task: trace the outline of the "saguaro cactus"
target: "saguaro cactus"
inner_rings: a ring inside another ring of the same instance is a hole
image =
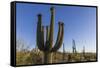
[[[83,46],[83,56],[85,59],[85,46]]]
[[[50,9],[51,13],[51,17],[50,26],[46,26],[46,41],[44,38],[44,26],[42,24],[42,15],[40,14],[38,14],[38,18],[37,29],[37,36],[36,40],[38,48],[42,51],[43,51],[44,55],[44,62],[45,64],[50,63],[52,63],[52,52],[56,52],[61,46],[63,41],[64,31],[64,24],[65,23],[61,22],[58,23],[59,27],[57,38],[56,42],[53,47],[53,42],[54,28],[54,7],[51,7]]]
[[[72,43],[73,47],[72,45],[73,54],[76,54],[77,50],[76,52],[76,47],[75,40],[72,40]]]

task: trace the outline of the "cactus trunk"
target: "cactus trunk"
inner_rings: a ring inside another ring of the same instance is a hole
[[[46,64],[50,63],[48,64],[52,63],[52,53],[50,52],[44,52],[44,63]]]

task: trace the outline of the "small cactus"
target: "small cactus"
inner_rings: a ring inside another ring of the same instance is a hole
[[[37,35],[36,40],[38,48],[42,51],[43,51],[44,55],[44,62],[45,64],[50,63],[52,63],[52,52],[56,52],[61,46],[63,41],[64,31],[64,24],[65,23],[61,22],[58,23],[59,27],[57,38],[55,45],[53,47],[53,43],[54,29],[54,7],[52,7],[50,8],[51,14],[50,28],[49,26],[46,26],[46,42],[44,39],[44,26],[42,24],[42,15],[40,14],[38,14],[38,18],[37,29]]]

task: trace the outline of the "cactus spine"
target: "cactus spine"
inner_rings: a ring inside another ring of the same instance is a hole
[[[59,27],[57,38],[55,45],[53,47],[53,41],[54,27],[54,7],[52,7],[50,8],[51,14],[51,18],[50,25],[50,29],[49,26],[46,26],[46,40],[44,40],[44,26],[42,24],[42,15],[40,14],[38,14],[38,18],[37,29],[37,36],[36,40],[38,48],[42,51],[43,51],[44,55],[44,62],[45,64],[50,63],[52,63],[52,52],[56,52],[61,46],[63,41],[64,31],[64,24],[65,23],[61,22],[58,23]]]

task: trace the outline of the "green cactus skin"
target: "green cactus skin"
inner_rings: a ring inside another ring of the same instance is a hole
[[[61,46],[63,41],[64,31],[64,23],[63,22],[59,22],[58,24],[59,28],[56,42],[54,46],[53,47],[53,43],[54,29],[54,7],[52,7],[50,8],[51,14],[50,28],[49,26],[46,26],[46,40],[44,40],[44,26],[42,26],[42,15],[40,14],[38,14],[38,19],[37,28],[37,32],[36,36],[37,34],[36,40],[38,48],[44,53],[44,64],[52,63],[52,52],[56,52]]]

